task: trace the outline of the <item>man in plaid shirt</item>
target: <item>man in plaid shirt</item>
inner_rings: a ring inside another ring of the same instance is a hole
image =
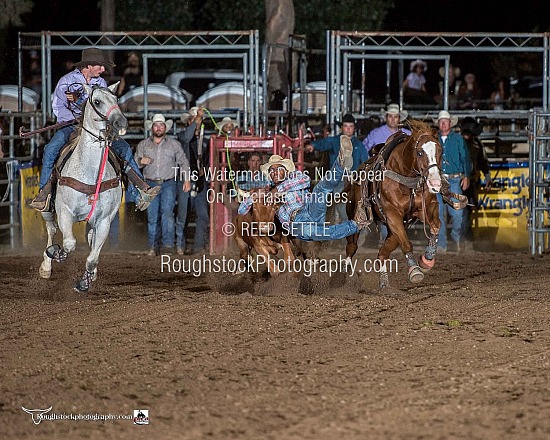
[[[267,163],[261,166],[261,171],[268,175],[275,187],[267,197],[263,199],[263,203],[278,205],[277,215],[285,230],[293,236],[306,241],[314,241],[337,240],[356,233],[366,225],[366,215],[363,209],[357,210],[356,218],[332,225],[327,224],[325,220],[327,205],[331,203],[332,199],[330,195],[341,180],[345,169],[349,170],[353,164],[352,154],[353,150],[352,142],[348,136],[341,136],[339,155],[332,167],[331,172],[326,174],[310,193],[310,179],[308,175],[296,169],[291,159],[285,159],[277,155],[272,155]],[[245,199],[239,207],[238,213],[242,215],[248,212],[254,202],[258,201],[252,196]]]

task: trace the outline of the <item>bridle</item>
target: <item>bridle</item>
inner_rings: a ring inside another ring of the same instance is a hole
[[[104,130],[100,130],[100,134],[102,131],[105,133],[105,137],[100,136],[102,135],[97,135],[86,128],[82,122],[81,128],[92,136],[95,137],[97,142],[101,142],[108,141],[109,143],[113,141],[117,136],[109,120],[109,117],[112,111],[120,108],[118,104],[115,104],[110,107],[105,114],[102,113],[94,102],[94,93],[99,90],[107,91],[111,94],[116,97],[116,96],[110,89],[94,86],[86,102],[86,105],[89,104],[93,110],[100,119],[98,120],[106,122],[106,127]],[[84,109],[83,112],[84,115]]]
[[[419,181],[416,189],[412,188],[411,199],[411,206],[412,204],[412,199],[416,194],[416,190],[420,189],[421,193],[422,211],[425,219],[428,219],[425,195],[425,188],[428,178],[429,170],[434,167],[438,168],[439,172],[441,172],[436,160],[436,163],[429,165],[423,170],[417,170],[413,168],[413,171],[418,175]],[[422,148],[419,148],[420,140],[425,137],[429,137],[434,139],[436,144],[436,154],[437,152],[437,145],[438,143],[433,134],[429,132],[423,131],[413,138],[415,142],[413,147],[417,157],[416,163],[419,164],[418,158],[423,156],[425,153]],[[423,230],[424,234],[428,239],[430,238],[426,230],[426,222],[423,222]]]
[[[417,158],[421,157],[425,154],[421,147],[419,149],[420,141],[423,137],[429,137],[434,139],[437,146],[437,141],[432,133],[428,132],[422,132],[413,138],[415,141],[413,147],[416,153]],[[436,161],[436,163],[429,165],[424,170],[421,168],[417,170],[413,168],[413,170],[417,175],[421,177],[422,185],[426,182],[428,175],[430,169],[436,167],[441,174],[441,170]],[[416,163],[419,163],[418,158]]]

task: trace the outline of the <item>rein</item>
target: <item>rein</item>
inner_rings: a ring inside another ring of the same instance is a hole
[[[107,161],[109,153],[109,144],[105,144],[104,151],[99,171],[98,180],[97,178],[95,193],[89,197],[89,204],[91,201],[91,208],[85,220],[88,221],[91,217],[95,209],[99,195],[103,176]]]
[[[96,184],[96,188],[94,194],[89,197],[89,204],[91,201],[91,208],[85,220],[88,221],[93,214],[98,200],[103,176],[109,154],[110,145],[112,140],[112,130],[110,130],[109,120],[108,118],[112,111],[119,108],[118,104],[114,104],[107,110],[106,114],[102,114],[98,109],[94,103],[93,97],[94,93],[99,88],[93,88],[88,99],[88,101],[96,114],[100,117],[102,121],[106,122],[106,139],[102,139],[101,137],[89,132],[83,125],[83,128],[89,133],[96,137],[99,142],[105,140],[105,145],[102,159]]]

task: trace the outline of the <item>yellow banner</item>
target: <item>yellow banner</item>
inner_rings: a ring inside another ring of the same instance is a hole
[[[527,227],[529,184],[529,170],[527,166],[516,166],[512,165],[506,168],[492,168],[491,173],[494,187],[488,192],[483,191],[479,193],[478,201],[479,207],[477,214],[473,219],[473,226],[476,236],[481,239],[492,237],[495,243],[515,248],[528,248],[528,231]]]

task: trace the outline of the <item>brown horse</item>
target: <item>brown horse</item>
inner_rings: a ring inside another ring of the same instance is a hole
[[[380,277],[380,288],[388,286],[389,280],[386,263],[392,251],[400,246],[407,262],[410,282],[416,283],[422,280],[425,272],[434,267],[438,235],[440,224],[436,194],[440,192],[442,183],[440,171],[442,150],[435,130],[425,123],[418,121],[409,121],[413,133],[409,136],[401,132],[392,135],[382,147],[379,153],[359,168],[357,175],[365,178],[347,185],[348,199],[347,212],[349,218],[354,218],[356,209],[365,209],[369,220],[377,220],[387,225],[388,235],[378,254],[379,261],[384,262]],[[429,227],[429,242],[419,264],[413,254],[413,248],[406,231],[406,226],[416,219],[423,221],[426,235],[426,226]],[[346,255],[351,260],[357,249],[358,233],[347,238]]]

